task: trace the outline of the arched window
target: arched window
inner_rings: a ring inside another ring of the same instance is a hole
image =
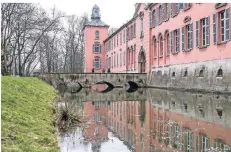
[[[164,56],[163,55],[163,37],[161,35],[159,39],[160,47],[160,57]]]
[[[217,77],[223,77],[223,73],[222,69],[219,69],[217,73]]]
[[[202,68],[199,73],[199,77],[204,77],[204,70]]]
[[[101,67],[101,61],[100,57],[98,57],[96,56],[93,61],[93,67],[96,68],[96,69]]]
[[[95,31],[95,40],[99,40],[99,31]]]
[[[154,58],[157,57],[157,43],[156,45],[157,41],[156,43],[156,38],[154,38],[153,42],[153,46]]]
[[[175,72],[172,72],[172,77],[175,77]]]
[[[165,48],[166,56],[170,55],[170,51],[169,40],[169,34],[168,29],[165,33],[165,45],[166,43]]]

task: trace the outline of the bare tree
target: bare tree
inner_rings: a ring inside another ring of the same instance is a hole
[[[66,16],[54,7],[48,12],[41,8],[39,4],[21,3],[2,3],[1,6],[2,17],[1,24],[1,37],[2,75],[6,75],[11,73],[16,74],[21,76],[26,75],[31,75],[33,71],[39,68],[43,72],[83,72],[83,51],[84,47],[83,38],[83,27],[87,21],[87,16],[86,14],[80,17],[74,15],[70,16]]]

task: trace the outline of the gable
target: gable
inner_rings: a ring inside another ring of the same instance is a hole
[[[135,8],[135,12],[133,16],[134,17],[138,14],[139,14],[140,11],[144,10],[144,7],[146,7],[146,4],[144,3],[136,3],[137,7]]]

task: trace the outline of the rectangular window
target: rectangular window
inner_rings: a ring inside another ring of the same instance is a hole
[[[100,52],[101,54],[101,47],[99,43],[95,43],[93,46],[93,53],[99,54]]]
[[[162,15],[161,13],[162,20],[161,18],[162,22],[165,20],[165,4],[163,2],[162,7]]]
[[[206,17],[198,21],[196,21],[196,47],[199,48],[202,46],[202,47],[210,45],[209,44],[209,32],[210,34],[209,30],[210,32],[209,25],[209,17]]]
[[[153,27],[152,26],[152,14],[150,10],[149,12],[149,28]]]
[[[188,50],[193,48],[192,45],[193,45],[192,40],[193,42],[192,35],[193,30],[192,32],[193,27],[192,29],[193,23],[186,25],[187,35],[187,48]]]
[[[136,24],[134,24],[134,35],[133,33],[135,39],[136,35]]]
[[[179,39],[180,39],[179,36],[179,29],[178,29],[174,31],[175,41],[175,53],[179,52],[180,43],[178,42],[180,42]]]
[[[165,13],[166,17],[165,20],[168,20],[169,18],[169,13],[170,9],[169,11],[170,3],[166,3],[166,8],[165,9],[166,15]]]
[[[141,33],[140,37],[143,37],[143,33],[144,35],[143,30],[143,19],[139,20],[141,21]]]
[[[230,8],[226,9],[217,13],[214,13],[213,16],[213,41],[216,46],[217,42],[219,43],[222,43],[230,40],[230,25],[229,20]]]
[[[202,151],[204,152],[208,151],[209,147],[209,141],[207,136],[202,135]]]
[[[101,63],[100,58],[95,58],[93,64],[94,68],[100,68],[101,67]]]
[[[155,25],[157,26],[159,23],[159,8],[156,8],[155,11]]]

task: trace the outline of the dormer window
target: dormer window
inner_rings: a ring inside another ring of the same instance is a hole
[[[95,40],[99,40],[99,31],[96,31],[95,34]]]

